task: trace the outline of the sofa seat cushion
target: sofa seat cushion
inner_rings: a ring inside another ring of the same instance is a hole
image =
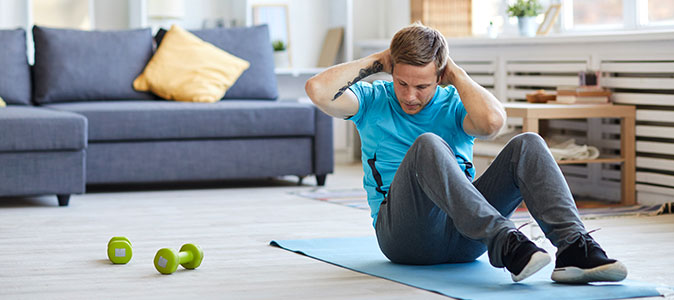
[[[80,150],[87,147],[87,121],[85,117],[74,113],[27,106],[10,105],[0,110],[0,147],[0,152],[68,150]]]
[[[200,103],[165,101],[110,101],[50,104],[49,108],[73,112],[83,115],[88,119],[89,129],[89,141],[175,140],[180,139],[271,137],[291,136],[312,136],[315,131],[314,125],[315,109],[311,104],[291,102],[238,100],[224,101],[213,103]]]

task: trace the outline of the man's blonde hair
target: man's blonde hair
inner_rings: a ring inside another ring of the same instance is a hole
[[[398,63],[408,64],[416,66],[424,66],[434,61],[436,65],[436,75],[440,78],[444,69],[447,64],[449,53],[446,40],[442,34],[437,30],[424,25],[419,22],[416,22],[398,31],[394,36],[390,44],[390,50],[393,67]]]

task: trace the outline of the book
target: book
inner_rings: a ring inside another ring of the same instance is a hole
[[[574,92],[602,92],[606,93],[606,92],[610,93],[611,92],[601,87],[595,86],[577,86],[567,85],[563,85],[561,86],[557,86],[556,89],[557,92],[569,92],[567,93]]]
[[[568,86],[561,86],[557,88],[557,94],[555,103],[609,103],[612,92],[601,88],[582,86],[578,87]]]
[[[608,101],[600,102],[595,102],[580,100],[575,100],[575,102],[562,102],[555,100],[551,101],[547,101],[547,104],[605,104],[607,105],[612,104]]]
[[[562,90],[558,90],[557,93],[558,96],[567,96],[588,97],[607,97],[611,96],[612,92],[604,90],[594,91],[574,91]]]
[[[609,97],[607,96],[585,96],[565,95],[557,95],[556,100],[556,102],[563,103],[609,103]]]

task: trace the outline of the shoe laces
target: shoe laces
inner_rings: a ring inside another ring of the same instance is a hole
[[[517,226],[517,231],[520,231],[520,229],[532,223],[532,221],[527,221],[529,222],[526,222],[518,227]]]
[[[585,257],[588,257],[588,252],[592,249],[597,249],[597,248],[601,250],[601,248],[597,242],[589,235],[592,233],[602,229],[598,228],[588,232],[584,234],[578,232],[566,238],[565,240],[568,244],[572,245],[573,243],[577,243],[579,248],[584,248]]]
[[[514,252],[515,246],[519,243],[525,242],[528,240],[526,236],[521,232],[520,233],[520,229],[527,225],[531,223],[532,222],[527,222],[517,228],[516,230],[509,232],[509,234],[512,233],[515,238],[513,238],[509,235],[505,242],[504,248],[505,248],[504,256],[507,256]]]

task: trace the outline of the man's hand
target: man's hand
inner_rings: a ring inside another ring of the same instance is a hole
[[[449,57],[448,58],[447,63],[444,69],[440,79],[440,85],[456,85],[457,77],[462,74],[466,72],[461,68]]]
[[[502,104],[492,94],[477,83],[460,67],[449,57],[447,64],[441,76],[440,81],[440,85],[453,85],[457,91],[467,112],[467,114],[463,122],[464,131],[468,134],[476,137],[489,138],[496,136],[505,123],[506,114]]]
[[[384,72],[390,74],[392,73],[393,61],[391,57],[390,50],[391,49],[386,49],[386,50],[376,53],[378,60],[383,66],[382,72]]]

